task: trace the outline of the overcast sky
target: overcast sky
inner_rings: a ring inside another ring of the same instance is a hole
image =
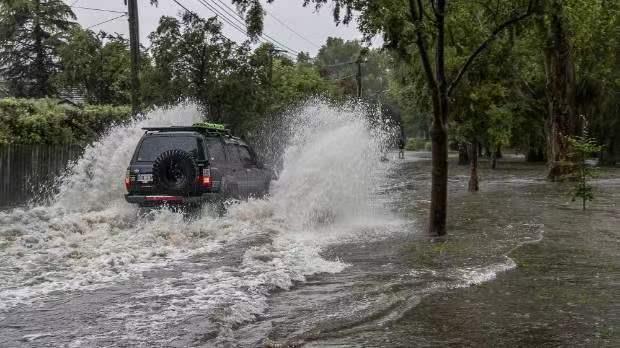
[[[295,51],[302,51],[309,52],[314,56],[318,50],[318,46],[322,45],[328,36],[339,37],[346,39],[360,39],[361,37],[354,24],[347,26],[342,25],[338,26],[333,23],[331,8],[327,6],[316,12],[313,7],[301,7],[302,0],[276,0],[273,4],[264,4],[268,14],[265,18],[265,33],[283,45]],[[63,0],[69,4],[73,4],[73,9],[78,18],[78,22],[84,27],[88,27],[122,15],[122,13],[109,13],[77,8],[74,6],[97,8],[115,11],[127,11],[123,0]],[[150,0],[139,0],[140,29],[143,45],[148,47],[149,43],[147,37],[157,26],[159,18],[164,15],[173,16],[179,15],[182,9],[171,0],[159,0],[159,7],[150,6]],[[116,32],[128,36],[128,25],[126,17],[122,17],[107,23],[90,28],[95,31],[102,30],[112,33]],[[176,0],[188,8],[204,17],[210,17],[216,15],[197,0]],[[236,41],[243,41],[245,36],[228,24],[224,23],[224,34]],[[207,4],[223,6],[216,0],[205,0]],[[230,0],[219,0],[233,9]],[[220,8],[215,7],[218,11],[222,12]]]

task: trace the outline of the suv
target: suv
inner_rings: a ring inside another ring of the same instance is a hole
[[[165,204],[192,205],[207,202],[222,202],[230,198],[238,199],[253,196],[262,196],[268,193],[270,183],[274,176],[273,171],[263,165],[257,158],[253,149],[240,139],[231,135],[230,131],[217,124],[202,123],[187,127],[144,128],[145,133],[138,144],[126,173],[125,184],[128,194],[125,195],[127,202],[144,206],[156,206]]]

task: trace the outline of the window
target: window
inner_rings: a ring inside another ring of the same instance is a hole
[[[225,162],[226,158],[224,150],[222,143],[219,139],[208,139],[207,141],[207,145],[209,156],[209,160],[215,162]]]
[[[199,148],[197,138],[189,136],[151,136],[144,139],[138,152],[137,161],[144,162],[154,162],[160,154],[169,150],[179,149],[190,153],[194,158],[199,159],[205,158],[202,152]]]
[[[229,162],[234,164],[238,164],[241,162],[237,148],[237,145],[236,145],[232,143],[227,143],[225,147],[226,149],[227,159],[228,157]]]
[[[242,164],[247,165],[253,165],[255,162],[252,157],[247,147],[243,146],[238,146],[239,153]]]

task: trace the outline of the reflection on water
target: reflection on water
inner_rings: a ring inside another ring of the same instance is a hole
[[[34,195],[44,191],[53,184],[54,179],[65,170],[70,162],[77,159],[82,152],[81,147],[69,145],[0,145],[0,208],[12,207],[22,205],[28,202]]]

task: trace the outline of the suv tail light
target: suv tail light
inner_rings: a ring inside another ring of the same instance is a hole
[[[209,168],[203,168],[202,171],[201,175],[199,175],[198,180],[199,185],[204,188],[212,188],[213,184],[211,173]]]
[[[131,186],[133,180],[132,179],[130,170],[128,169],[126,172],[125,180],[124,181],[127,192],[128,191],[130,190]]]

